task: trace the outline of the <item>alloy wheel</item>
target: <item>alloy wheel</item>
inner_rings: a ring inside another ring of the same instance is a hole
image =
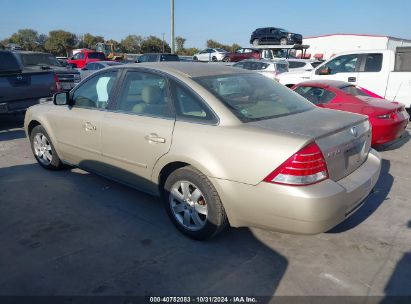
[[[203,228],[207,221],[208,210],[207,203],[203,194],[199,188],[191,182],[183,180],[184,181],[177,181],[171,188],[169,198],[169,202],[171,210],[178,223],[188,230],[197,231]]]
[[[37,133],[34,138],[33,143],[34,152],[38,159],[42,164],[47,166],[48,165],[52,162],[53,157],[52,153],[52,149],[49,141],[45,135],[41,133]]]

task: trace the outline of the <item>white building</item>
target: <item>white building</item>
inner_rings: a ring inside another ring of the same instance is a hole
[[[387,36],[352,34],[330,34],[332,35],[327,35],[308,37],[303,38],[303,44],[311,46],[307,51],[307,57],[310,53],[311,58],[318,57],[322,55],[322,59],[328,59],[337,53],[348,51],[374,49],[390,49],[394,50],[399,46],[411,46],[411,40]]]

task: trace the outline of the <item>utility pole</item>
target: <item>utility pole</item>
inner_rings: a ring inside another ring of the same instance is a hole
[[[171,53],[174,54],[175,50],[175,46],[174,29],[174,0],[171,0]]]

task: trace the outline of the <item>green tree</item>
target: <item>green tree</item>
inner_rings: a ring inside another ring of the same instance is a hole
[[[38,44],[42,45],[44,46],[48,38],[49,37],[45,34],[40,34],[38,37]]]
[[[82,45],[84,46],[78,46],[82,48],[87,48],[95,50],[96,48],[96,44],[102,42],[104,42],[104,37],[100,36],[95,36],[89,33],[87,33],[83,35],[82,40]]]
[[[122,48],[119,42],[113,39],[109,39],[111,40],[107,40],[106,43],[108,44],[112,44],[113,46],[114,51],[118,51],[116,52],[122,51]]]
[[[142,41],[141,48],[141,53],[159,52],[163,52],[167,53],[171,52],[171,49],[168,43],[162,40],[155,36],[150,36],[146,38]]]
[[[206,41],[207,48],[221,48],[226,50],[232,52],[242,47],[239,44],[235,43],[234,43],[231,45],[226,45],[211,39],[210,39]]]
[[[84,41],[84,35],[76,35],[77,44],[76,47],[79,48],[86,48],[86,45]]]
[[[207,40],[206,44],[207,48],[223,48],[224,46],[224,45],[214,40],[210,39],[208,40]]]
[[[46,42],[48,38],[48,36],[44,34],[40,34],[38,37],[38,41],[37,45],[34,50],[36,51],[45,52],[46,52],[45,45]]]
[[[49,37],[45,44],[45,49],[50,52],[56,55],[61,55],[68,56],[71,49],[75,48],[77,41],[76,35],[72,33],[62,30],[49,31]]]
[[[231,46],[229,51],[233,52],[241,48],[241,45],[237,44],[238,43],[233,43]]]
[[[184,45],[186,41],[186,39],[180,36],[177,36],[175,39],[176,44],[176,48],[177,54],[182,54],[184,51]]]
[[[7,38],[0,41],[0,49],[4,48],[10,43],[9,38]]]
[[[184,48],[182,52],[180,53],[179,54],[179,55],[192,56],[200,51],[198,50],[200,49],[194,48]]]
[[[37,31],[30,29],[20,29],[9,38],[10,42],[13,43],[20,45],[24,50],[28,50],[31,51],[35,50],[35,49],[39,42],[39,37]]]
[[[128,53],[132,53],[137,54],[141,52],[141,47],[143,40],[144,39],[140,36],[134,35],[128,35],[127,37],[122,40],[121,41],[121,45],[124,52]]]

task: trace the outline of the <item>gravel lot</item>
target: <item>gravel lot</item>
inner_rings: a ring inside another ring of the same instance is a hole
[[[0,295],[249,295],[411,295],[411,201],[410,197],[411,167],[411,138],[409,133],[399,142],[381,153],[383,160],[382,174],[374,192],[363,207],[348,220],[328,233],[312,236],[300,236],[283,234],[254,229],[231,229],[212,241],[203,243],[190,240],[179,234],[169,220],[159,200],[101,177],[76,169],[57,172],[46,171],[36,164],[23,130],[21,116],[0,117]]]

